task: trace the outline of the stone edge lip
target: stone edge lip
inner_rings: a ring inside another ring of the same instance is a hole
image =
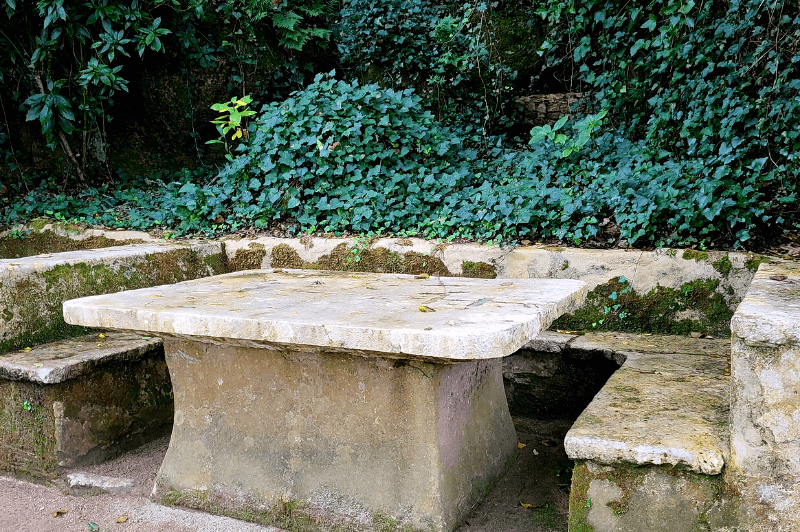
[[[418,358],[456,362],[466,360],[498,358],[511,354],[542,332],[561,314],[572,311],[583,302],[588,292],[588,286],[583,280],[547,279],[549,283],[575,286],[571,292],[557,302],[547,304],[538,316],[526,323],[519,322],[495,335],[491,341],[486,341],[485,334],[479,331],[473,334],[451,334],[403,329],[379,331],[389,340],[387,348],[373,349],[357,339],[377,331],[373,329],[359,330],[346,326],[339,327],[298,325],[291,327],[291,336],[308,338],[323,337],[328,339],[328,343],[310,343],[301,345],[313,348],[360,351],[372,357],[380,353],[401,358]],[[108,328],[149,334],[196,339],[202,341],[224,342],[228,337],[233,343],[258,342],[266,346],[273,344],[278,348],[299,343],[286,338],[269,339],[238,335],[197,335],[189,330],[179,330],[173,326],[171,330],[165,327],[142,327],[144,318],[157,319],[157,313],[144,315],[142,310],[118,309],[112,318],[108,316],[109,309],[90,306],[92,300],[105,297],[101,295],[65,301],[63,307],[65,321],[70,324],[101,328]],[[462,353],[474,351],[470,346],[478,346],[480,352],[472,356],[452,357],[444,355],[430,355],[430,353]],[[293,270],[281,269],[285,273],[313,274],[318,273],[343,273],[318,270]],[[366,275],[389,275],[412,279],[414,275],[392,274],[362,274]],[[241,275],[253,271],[249,270],[222,275],[227,276]],[[153,288],[139,289],[144,292]]]
[[[588,460],[607,465],[613,465],[622,462],[640,465],[687,465],[692,471],[710,475],[717,475],[721,473],[725,461],[721,451],[709,449],[703,449],[696,451],[691,451],[675,447],[643,445],[629,446],[624,442],[589,436],[577,436],[568,434],[564,442],[566,452],[569,458],[575,460]]]
[[[68,361],[61,365],[36,367],[29,365],[7,360],[0,356],[0,379],[35,382],[41,384],[57,384],[86,374],[103,365],[118,361],[136,361],[162,344],[160,338],[145,338],[139,337],[135,338],[129,333],[110,332],[106,334],[109,339],[125,342],[124,346],[116,349],[112,346],[97,349],[94,353],[88,352],[62,359]],[[76,337],[63,342],[78,341],[83,340],[89,342],[95,341],[94,334],[89,337]],[[43,348],[56,343],[38,347]]]
[[[761,264],[743,300],[732,317],[731,324],[732,336],[743,339],[747,345],[759,345],[776,346],[800,343],[800,296],[791,292],[800,293],[800,268],[779,264]]]

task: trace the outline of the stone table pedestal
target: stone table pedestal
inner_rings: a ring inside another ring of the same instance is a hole
[[[191,506],[232,513],[241,510],[270,513],[291,508],[322,523],[375,528],[391,520],[421,530],[452,530],[503,472],[516,447],[516,435],[508,412],[501,374],[501,358],[517,350],[585,297],[585,284],[570,280],[490,280],[324,272],[256,270],[123,293],[65,302],[65,320],[80,325],[140,331],[163,336],[175,399],[175,421],[169,449],[156,481],[156,494],[177,497]]]

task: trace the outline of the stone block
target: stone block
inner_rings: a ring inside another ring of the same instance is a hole
[[[731,469],[745,502],[751,510],[748,514],[748,530],[752,532],[773,531],[781,532],[800,530],[800,408],[800,268],[795,266],[763,264],[732,320],[733,341],[731,367],[732,386],[731,401]]]
[[[376,531],[382,515],[415,530],[449,531],[463,519],[505,469],[516,448],[516,434],[505,404],[499,359],[445,365],[419,361],[227,346],[168,339],[165,344],[175,391],[175,422],[168,453],[158,475],[155,496],[180,496],[180,503],[217,512],[221,509],[266,512],[290,503],[298,514],[305,514],[320,523]]]
[[[82,466],[100,462],[167,432],[172,422],[172,390],[160,340],[124,333],[104,333],[102,338],[95,334],[36,347],[28,352],[13,352],[0,356],[0,470],[31,477],[48,477],[57,473],[60,467]]]
[[[722,477],[699,474],[668,466],[636,466],[619,463],[612,466],[603,466],[591,461],[577,461],[573,473],[570,500],[569,532],[693,532],[698,531],[739,532],[743,510],[737,497]]]

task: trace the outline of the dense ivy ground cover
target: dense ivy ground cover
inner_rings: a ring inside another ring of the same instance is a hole
[[[537,19],[545,24],[547,36],[541,47],[543,76],[566,75],[587,96],[592,115],[533,129],[529,143],[502,136],[502,94],[514,73],[492,49],[491,6],[416,2],[417,10],[395,20],[394,0],[362,3],[348,2],[332,30],[344,69],[317,77],[306,88],[262,107],[227,165],[145,178],[121,176],[117,182],[70,195],[55,193],[48,183],[4,203],[1,221],[9,224],[42,214],[91,223],[139,228],[166,227],[182,232],[221,232],[244,228],[281,226],[290,231],[346,231],[512,240],[525,236],[614,245],[620,239],[643,245],[716,245],[754,247],[753,237],[797,229],[797,185],[800,168],[800,8],[795,2],[744,0],[695,3],[690,0],[655,0],[647,4],[621,5],[616,2],[551,0],[540,5]],[[417,16],[425,24],[408,24]]]

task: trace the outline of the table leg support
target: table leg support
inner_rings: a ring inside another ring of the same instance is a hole
[[[419,530],[452,531],[504,470],[516,449],[516,435],[508,411],[502,380],[500,359],[437,365],[424,361],[276,350],[169,339],[164,344],[175,396],[175,422],[169,449],[158,475],[154,494],[159,497],[176,490],[192,505],[232,513],[241,510],[268,512],[290,504],[319,522],[372,527],[384,516]]]

